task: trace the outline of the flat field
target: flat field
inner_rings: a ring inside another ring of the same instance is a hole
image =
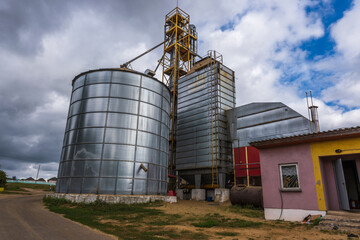
[[[1,194],[14,194],[31,195],[31,190],[51,191],[54,191],[54,186],[50,185],[40,184],[34,184],[20,183],[16,183],[10,182],[12,183],[7,183],[6,186],[5,191],[1,192],[0,193]]]
[[[44,203],[47,208],[54,212],[61,214],[70,219],[112,235],[122,239],[232,239],[306,239],[348,239],[347,234],[349,233],[334,231],[324,231],[313,228],[313,226],[281,221],[265,221],[263,217],[263,210],[250,207],[231,206],[231,203],[219,204],[201,201],[192,201],[180,200],[175,204],[171,204],[159,202],[147,204],[126,205],[122,204],[108,204],[100,202],[96,202],[91,204],[74,204],[62,199],[44,198]]]

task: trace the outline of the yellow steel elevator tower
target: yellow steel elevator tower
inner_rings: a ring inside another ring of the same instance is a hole
[[[171,89],[171,103],[170,124],[171,128],[169,144],[170,150],[169,160],[170,190],[174,190],[176,186],[174,177],[175,175],[175,151],[176,141],[175,136],[177,109],[177,101],[178,79],[184,75],[186,75],[194,63],[197,52],[197,35],[195,26],[190,24],[190,16],[178,7],[176,7],[165,16],[165,24],[164,29],[165,33],[164,50],[164,55],[162,60],[163,72],[162,81]]]

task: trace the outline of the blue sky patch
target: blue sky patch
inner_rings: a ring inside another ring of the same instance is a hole
[[[221,26],[220,25],[220,30],[223,32],[229,30],[234,30],[235,23],[237,22],[244,16],[248,13],[248,10],[244,11],[244,12],[240,14],[241,13],[236,14],[236,16],[232,19],[230,20],[225,24]]]
[[[350,106],[340,104],[338,100],[337,101],[333,101],[327,102],[326,103],[328,106],[335,107],[342,110],[342,114],[343,113],[350,111],[355,110],[358,108],[356,107],[348,107]]]
[[[343,17],[345,11],[349,10],[352,6],[353,0],[335,0],[330,3],[330,5],[319,1],[319,4],[307,7],[306,10],[307,14],[311,14],[315,13],[320,15],[324,26],[324,34],[321,38],[315,39],[311,39],[307,41],[303,42],[300,48],[308,52],[307,60],[315,60],[320,57],[320,58],[332,55],[334,52],[335,43],[330,34],[331,26],[333,24]]]
[[[353,5],[353,0],[335,0],[328,3],[324,3],[320,1],[318,4],[308,7],[306,9],[307,14],[320,17],[322,22],[324,25],[324,35],[318,39],[312,38],[302,42],[300,46],[296,46],[290,50],[294,52],[299,48],[307,53],[305,60],[310,64],[325,58],[333,56],[336,52],[336,44],[331,35],[331,26],[343,17],[345,11],[350,10]],[[304,68],[304,70],[301,69],[302,59],[298,59],[299,62],[294,64],[275,64],[276,68],[282,69],[283,75],[280,80],[280,84],[285,85],[297,85],[297,91],[300,97],[304,97],[306,92],[312,91],[314,97],[321,99],[322,91],[333,86],[336,78],[334,71],[315,71],[311,69]],[[330,102],[326,102],[327,106],[336,107],[340,109],[344,112],[354,110],[354,108],[339,104],[339,101],[334,101]],[[279,52],[285,43],[281,43],[276,50]]]
[[[220,30],[223,32],[227,30],[234,30],[234,26],[235,22],[234,20],[230,20],[230,21],[220,27]]]

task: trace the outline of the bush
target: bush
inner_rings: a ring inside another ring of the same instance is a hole
[[[49,196],[44,196],[43,199],[43,203],[44,201],[45,205],[50,206],[56,206],[56,207],[66,204],[72,204],[72,202],[68,200],[67,200],[64,198],[56,198]]]
[[[2,170],[0,170],[0,187],[1,187],[5,188],[6,186],[7,181],[6,180],[6,173]]]

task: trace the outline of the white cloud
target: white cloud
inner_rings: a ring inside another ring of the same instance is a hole
[[[333,71],[337,72],[332,76],[333,85],[322,92],[323,100],[328,102],[332,102],[352,108],[359,108],[360,106],[360,58],[360,31],[358,28],[358,24],[360,21],[360,1],[354,1],[352,9],[345,12],[343,18],[334,24],[331,29],[331,35],[334,39],[336,43],[336,48],[337,52],[335,56],[331,57],[320,62],[318,67],[323,70]],[[360,118],[356,118],[352,120],[355,124],[360,125],[359,120]]]
[[[237,105],[240,105],[255,101],[281,101],[287,104],[301,100],[297,93],[297,83],[281,84],[280,79],[285,74],[283,69],[278,65],[286,65],[286,70],[290,70],[293,65],[293,71],[300,71],[298,63],[305,58],[305,53],[299,49],[293,50],[301,41],[322,36],[323,32],[323,26],[319,18],[312,16],[307,16],[305,12],[304,5],[299,2],[293,1],[257,1],[244,13],[240,12],[240,17],[233,16],[235,19],[234,29],[229,29],[223,32],[219,28],[215,29],[207,29],[208,35],[206,44],[206,48],[215,49],[224,54],[225,64],[234,69],[237,79]]]
[[[57,175],[58,166],[59,164],[57,162],[47,163],[38,164],[34,163],[17,163],[14,166],[14,162],[8,161],[3,161],[5,162],[0,162],[2,165],[2,167],[7,169],[6,172],[7,176],[11,178],[16,175],[17,179],[31,177],[35,179],[37,174],[39,165],[40,165],[40,169],[38,178],[41,178],[48,179],[52,177],[56,177]]]
[[[319,101],[319,116],[321,116],[320,121],[320,125],[323,131],[324,130],[340,128],[349,127],[360,126],[360,109],[357,109],[350,111],[345,112],[344,109],[337,107],[333,107],[326,105],[323,101]]]
[[[325,104],[325,102],[333,102],[351,107],[360,107],[360,95],[355,93],[360,93],[358,60],[355,53],[360,46],[358,38],[359,32],[355,24],[360,22],[357,5],[345,14],[344,18],[334,25],[332,33],[337,45],[337,53],[333,56],[326,57],[316,62],[306,60],[306,52],[299,48],[302,42],[322,37],[324,33],[324,27],[318,14],[307,14],[304,6],[315,4],[314,2],[298,1],[255,1],[243,8],[244,12],[232,11],[234,15],[227,19],[233,19],[234,27],[221,32],[218,25],[214,28],[211,22],[200,31],[206,33],[205,41],[203,48],[208,49],[216,49],[224,55],[225,64],[234,69],[237,79],[237,106],[255,101],[280,101],[292,107],[307,117],[306,104],[304,98],[305,92],[299,92],[302,85],[315,86],[320,83],[325,90],[321,93],[322,99],[315,99],[319,107],[320,123],[323,130],[359,125],[360,114],[358,109],[346,112],[344,108]],[[283,76],[300,75],[291,82],[281,82]],[[319,71],[321,77],[314,76],[310,71]],[[334,86],[326,87],[332,80],[335,84]],[[348,36],[354,38],[348,41]]]
[[[323,100],[327,102],[335,102],[338,104],[350,107],[360,107],[360,74],[356,72],[348,72],[341,75],[339,80],[337,81],[335,85],[326,89],[322,92]]]
[[[336,42],[336,47],[339,53],[341,53],[344,55],[345,59],[351,62],[359,62],[360,56],[360,31],[358,27],[360,20],[360,0],[354,0],[352,9],[346,11],[342,19],[340,19],[337,23],[333,25],[331,32],[332,36]]]

